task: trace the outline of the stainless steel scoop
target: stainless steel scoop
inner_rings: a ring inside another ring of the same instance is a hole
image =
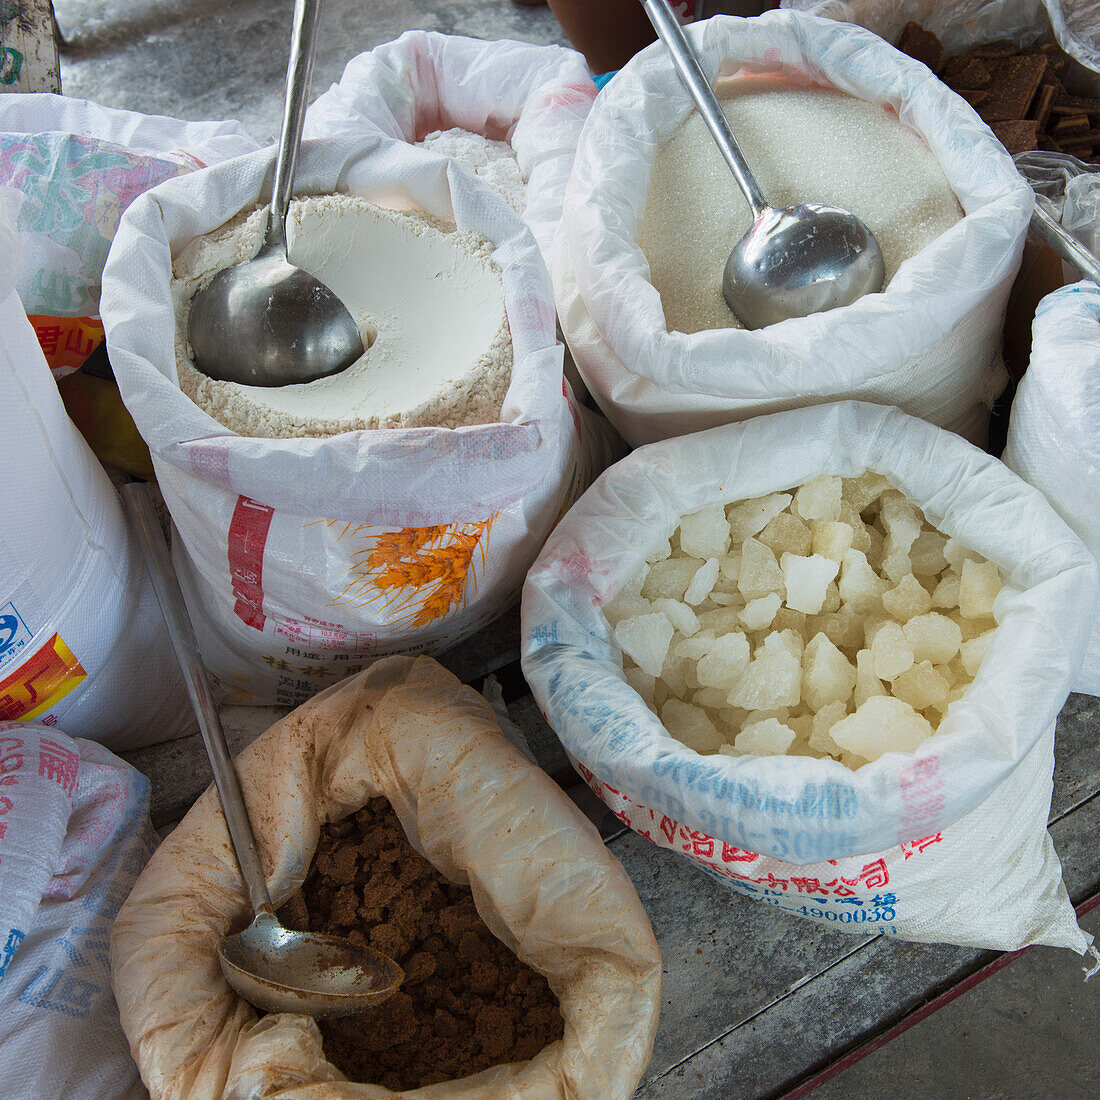
[[[310,81],[321,0],[296,0],[292,42],[287,74],[285,109],[275,171],[275,179],[264,240],[256,257],[221,272],[192,299],[187,329],[196,368],[213,379],[266,387],[308,382],[344,370],[365,353],[358,326],[341,300],[322,282],[288,261],[285,222],[290,200]]]
[[[223,937],[217,950],[224,977],[237,992],[256,1007],[269,1012],[295,1012],[317,1017],[353,1014],[379,1003],[395,992],[404,977],[402,969],[389,957],[336,936],[293,931],[282,926],[275,915],[246,807],[195,640],[190,620],[146,486],[133,482],[122,486],[123,499],[133,525],[199,724],[229,832],[255,918],[243,931]]]
[[[724,157],[753,211],[753,227],[734,245],[722,275],[722,292],[728,306],[747,329],[756,329],[785,320],[848,305],[866,294],[881,291],[886,272],[879,244],[864,223],[847,211],[810,202],[778,210],[767,203],[734,137],[728,121],[668,0],[641,0],[649,19],[671,56],[678,75]]]

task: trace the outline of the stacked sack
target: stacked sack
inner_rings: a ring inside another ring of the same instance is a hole
[[[112,922],[157,843],[148,820],[149,782],[99,744],[69,737],[55,728],[36,723],[1,722],[0,727],[0,768],[5,784],[0,803],[0,1011],[5,1022],[0,1037],[0,1065],[7,1098],[64,1097],[69,1100],[143,1100],[146,1096],[120,1024],[107,957]]]
[[[890,404],[979,442],[985,438],[988,410],[1006,381],[999,350],[1004,304],[1019,264],[1033,199],[1007,154],[967,103],[947,89],[925,68],[867,31],[795,12],[772,12],[752,21],[717,17],[687,28],[708,79],[740,71],[784,77],[797,85],[825,85],[892,109],[931,148],[966,216],[902,265],[884,292],[837,310],[752,331],[723,329],[687,334],[670,330],[638,240],[655,154],[693,110],[660,43],[638,53],[602,91],[585,124],[568,188],[555,249],[554,287],[563,331],[587,386],[617,429],[635,445],[769,412],[848,397]]]
[[[0,360],[0,398],[7,417],[7,442],[11,456],[4,481],[4,532],[0,545],[0,719],[58,723],[73,734],[98,740],[115,749],[128,749],[187,733],[193,728],[179,671],[135,540],[126,523],[119,499],[105,472],[68,416],[15,286],[20,274],[21,235],[16,228],[17,193],[0,191]]]
[[[1100,557],[1100,288],[1088,281],[1053,292],[1040,303],[1034,322],[1031,360],[1014,398],[1003,461],[1020,476],[1040,490],[1093,554]],[[1100,618],[1093,622],[1092,633],[1075,686],[1077,690],[1100,696]]]
[[[582,56],[573,50],[504,40],[486,41],[414,30],[349,61],[340,80],[309,107],[303,131],[305,138],[378,134],[415,144],[438,131],[463,130],[467,135],[452,135],[450,142],[431,142],[438,149],[451,149],[466,166],[507,197],[532,230],[549,267],[554,235],[580,132],[597,92]],[[508,146],[509,151],[468,140],[469,134]]]

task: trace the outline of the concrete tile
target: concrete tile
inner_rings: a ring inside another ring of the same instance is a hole
[[[1096,1042],[1100,1032],[1100,994],[1093,983],[1083,983],[1080,960],[1070,953],[1036,949],[1022,957],[814,1092],[815,1100],[839,1100],[856,1094],[866,1100],[924,1100],[931,1095],[946,1100],[1040,1097],[1068,1100],[1100,1094],[1100,1061],[1096,1056]],[[1081,924],[1094,935],[1100,935],[1100,910],[1094,910]]]
[[[291,0],[242,0],[229,6],[219,0],[55,0],[57,19],[68,44],[61,51],[62,89],[66,95],[90,99],[103,105],[191,120],[238,119],[259,143],[274,142],[280,127],[292,8]],[[338,80],[349,59],[414,27],[487,39],[509,38],[541,44],[568,44],[547,7],[527,7],[499,0],[327,0],[319,30],[312,88],[314,98]]]

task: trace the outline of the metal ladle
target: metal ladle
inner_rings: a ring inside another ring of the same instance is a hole
[[[1084,277],[1100,286],[1100,260],[1060,224],[1037,199],[1035,205],[1030,225],[1032,231]]]
[[[122,486],[123,500],[137,532],[139,543],[199,724],[229,832],[255,918],[243,931],[223,937],[217,950],[223,974],[233,989],[255,1006],[268,1012],[294,1012],[318,1017],[352,1014],[382,1002],[396,990],[405,974],[389,957],[336,936],[287,930],[276,918],[246,808],[194,636],[190,620],[146,486],[133,482]]]
[[[304,383],[344,370],[365,353],[358,325],[340,299],[322,282],[288,261],[285,222],[290,201],[311,75],[321,0],[296,0],[290,58],[287,72],[285,109],[275,171],[275,180],[263,243],[253,259],[222,271],[192,299],[187,331],[197,369],[213,379],[265,387]]]
[[[722,290],[727,305],[747,329],[760,328],[789,318],[805,316],[853,303],[864,295],[882,290],[886,272],[878,241],[863,222],[847,211],[810,202],[778,210],[767,203],[734,137],[728,121],[668,0],[641,0],[648,17],[671,56],[678,75],[724,157],[753,211],[753,227],[735,244],[723,271]]]

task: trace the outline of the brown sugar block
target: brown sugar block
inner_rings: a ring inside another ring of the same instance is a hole
[[[969,51],[969,56],[979,58],[997,58],[1014,56],[1020,54],[1020,47],[1013,40],[1002,40],[976,47]]]
[[[1042,85],[1033,100],[1028,116],[1035,121],[1040,132],[1045,131],[1050,117],[1050,112],[1057,94],[1056,88],[1051,85]]]
[[[1089,116],[1084,114],[1061,116],[1050,128],[1051,135],[1058,139],[1071,135],[1084,133],[1090,130]]]
[[[1081,114],[1086,114],[1095,121],[1100,114],[1100,99],[1073,96],[1063,93],[1056,98],[1051,113],[1057,117]]]
[[[1036,148],[1038,137],[1038,124],[1033,120],[1014,120],[995,122],[990,124],[993,133],[1011,155]]]
[[[988,87],[993,79],[988,65],[985,60],[964,55],[950,60],[943,66],[942,79],[952,87],[962,89],[979,89]]]
[[[1046,57],[1039,55],[1023,55],[1019,56],[990,59],[989,66],[993,81],[989,90],[990,95],[983,105],[982,113],[987,122],[1017,120],[1025,118],[1046,67]]]
[[[932,32],[926,30],[919,24],[911,21],[906,24],[898,41],[897,48],[902,52],[924,64],[934,72],[938,72],[944,56],[945,50],[938,37]]]

